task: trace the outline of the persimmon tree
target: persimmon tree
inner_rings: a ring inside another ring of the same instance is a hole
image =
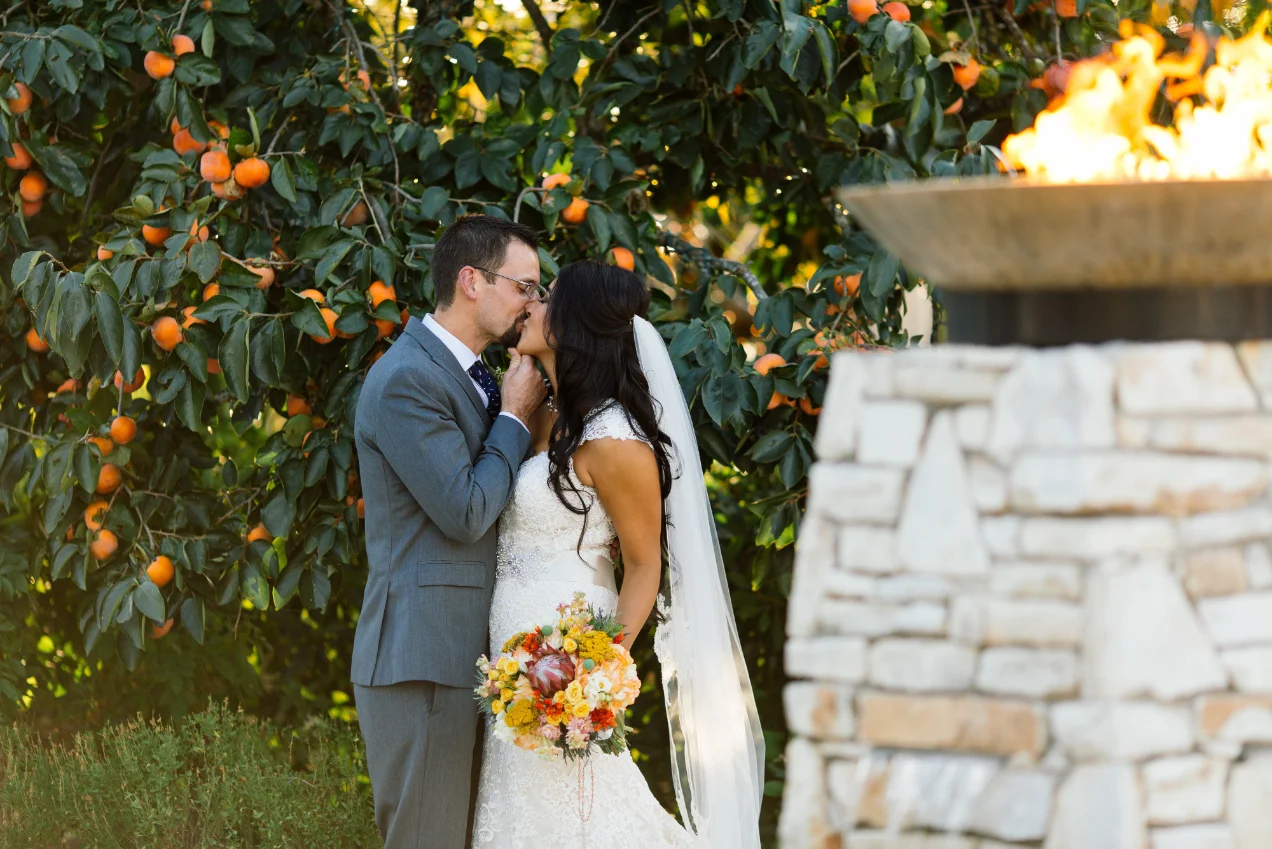
[[[1148,18],[1155,8],[1142,1],[997,5],[731,0],[578,3],[552,21],[537,9],[521,19],[487,2],[348,5],[334,0],[220,0],[127,4],[104,0],[13,3],[0,17],[0,154],[4,154],[0,285],[0,694],[31,709],[104,719],[141,708],[178,713],[208,694],[230,696],[278,719],[344,709],[349,649],[366,570],[352,418],[363,377],[408,316],[430,309],[429,252],[441,228],[468,211],[519,219],[544,231],[543,275],[584,256],[630,266],[650,280],[653,318],[671,343],[710,472],[734,598],[780,784],[782,640],[786,591],[830,350],[857,345],[902,345],[904,292],[919,283],[850,222],[831,191],[842,184],[997,172],[993,141],[1033,120],[1064,61],[1095,50],[1121,14]],[[665,724],[649,698],[639,748],[658,761]]]

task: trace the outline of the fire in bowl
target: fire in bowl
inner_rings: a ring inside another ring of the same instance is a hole
[[[839,202],[888,250],[942,291],[947,309],[949,339],[990,344],[1050,344],[1117,339],[1231,339],[1272,337],[1272,192],[1272,43],[1265,36],[1266,16],[1244,38],[1209,41],[1198,33],[1184,54],[1163,55],[1164,40],[1154,31],[1124,22],[1123,38],[1108,55],[1071,65],[1067,87],[1028,129],[1007,139],[1002,150],[1025,176],[933,181],[840,189]],[[1173,106],[1173,123],[1164,126],[1149,119],[1163,99]],[[1213,47],[1214,62],[1202,71]]]

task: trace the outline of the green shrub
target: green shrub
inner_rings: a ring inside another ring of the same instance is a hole
[[[281,731],[246,714],[213,704],[176,726],[140,720],[98,732],[78,734],[69,745],[47,745],[33,732],[19,725],[0,730],[0,849],[30,849],[78,845],[85,847],[152,847],[156,849],[207,847],[378,847],[369,787],[365,780],[362,741],[348,728],[316,721],[301,729]]]

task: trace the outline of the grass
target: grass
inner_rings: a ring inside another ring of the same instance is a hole
[[[360,739],[349,729],[323,722],[285,733],[225,706],[213,705],[188,718],[177,727],[141,720],[78,736],[67,746],[46,745],[32,732],[13,726],[0,730],[0,849],[114,849],[194,849],[198,847],[379,847]]]

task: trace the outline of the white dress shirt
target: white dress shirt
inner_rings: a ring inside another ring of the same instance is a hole
[[[424,325],[438,337],[457,360],[461,368],[467,374],[471,366],[479,360],[479,356],[470,349],[461,341],[436,321],[431,313],[425,315],[421,320]],[[478,382],[469,375],[468,376],[485,406],[489,403],[488,397]],[[499,416],[508,416],[528,431],[528,427],[516,416],[510,412],[501,410]]]

